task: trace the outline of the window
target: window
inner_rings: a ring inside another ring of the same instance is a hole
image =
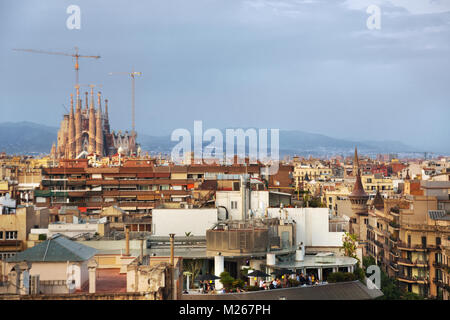
[[[13,240],[17,239],[17,231],[6,231],[5,234],[6,235],[5,240]]]
[[[436,244],[437,246],[441,245],[441,238],[440,237],[436,237]]]
[[[426,247],[427,243],[426,236],[422,236],[421,240],[423,248],[424,247]]]
[[[231,201],[231,209],[237,209],[237,201]]]
[[[0,240],[3,240],[3,231],[0,231]]]

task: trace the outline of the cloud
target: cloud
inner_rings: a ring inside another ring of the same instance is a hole
[[[450,12],[450,0],[345,0],[344,4],[348,9],[355,10],[365,10],[368,6],[373,5],[383,6],[393,8],[400,8],[404,9],[409,13],[414,15],[443,13]]]
[[[322,1],[316,0],[245,0],[243,3],[243,8],[247,10],[268,12],[277,15],[296,17],[302,13],[303,13],[303,6],[306,5],[317,4]]]

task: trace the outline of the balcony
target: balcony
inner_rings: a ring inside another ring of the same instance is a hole
[[[428,279],[424,276],[412,276],[401,275],[397,276],[397,279],[402,282],[411,283],[426,284],[428,283]]]
[[[427,251],[427,247],[422,245],[413,245],[409,244],[399,241],[397,244],[398,249],[406,251],[420,251],[422,252]]]
[[[397,263],[391,261],[390,263],[389,261],[389,267],[395,271],[396,272],[398,272],[399,271]]]
[[[390,213],[391,215],[396,216],[398,217],[400,214],[400,210],[401,209],[394,207],[390,209]]]
[[[396,230],[399,230],[400,228],[400,224],[396,223],[391,221],[390,223],[389,221],[389,225],[392,229]]]
[[[444,288],[445,286],[444,281],[443,283],[443,279],[435,278],[433,278],[433,283],[437,285],[439,287]]]
[[[378,247],[383,248],[384,247],[384,243],[379,242],[381,241],[375,240],[373,241]]]
[[[20,240],[11,240],[7,239],[9,240],[0,240],[0,251],[21,251],[22,249],[22,241]]]
[[[391,249],[389,250],[389,254],[390,254],[395,257],[398,258],[400,256],[398,252],[393,249]]]
[[[414,263],[409,259],[402,258],[398,258],[397,261],[398,264],[403,265],[410,266],[414,266]]]
[[[403,258],[400,258],[397,260],[398,264],[407,266],[418,267],[428,267],[428,262],[426,261],[418,260],[418,259],[413,262],[412,260]]]

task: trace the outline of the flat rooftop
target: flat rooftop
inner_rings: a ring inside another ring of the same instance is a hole
[[[270,267],[278,268],[291,269],[314,268],[327,268],[353,266],[358,261],[354,258],[344,256],[340,256],[328,255],[330,256],[305,255],[304,260],[302,261],[292,261],[280,262]]]
[[[120,274],[120,268],[108,269],[102,269],[96,268],[96,293],[125,293],[127,284],[126,279],[126,274]],[[79,292],[82,293],[89,293],[89,282],[88,280]]]
[[[250,292],[238,293],[216,294],[182,294],[182,300],[367,300],[374,299],[383,295],[381,291],[377,289],[369,289],[359,281],[353,281],[351,282],[347,282],[319,285],[304,287],[299,287],[279,289],[265,290]]]

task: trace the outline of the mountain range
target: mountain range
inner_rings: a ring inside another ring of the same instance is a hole
[[[359,153],[366,154],[389,153],[418,153],[422,151],[398,141],[363,141],[334,138],[326,135],[290,130],[280,130],[280,156],[284,155],[321,156],[337,154],[342,154],[347,155],[352,153],[357,145]],[[8,154],[27,154],[32,155],[49,153],[53,142],[56,142],[58,128],[31,122],[5,122],[0,124],[0,152],[5,152]],[[153,154],[156,153],[169,153],[177,142],[171,141],[169,136],[154,136],[138,133],[138,142],[144,152],[148,151]]]

